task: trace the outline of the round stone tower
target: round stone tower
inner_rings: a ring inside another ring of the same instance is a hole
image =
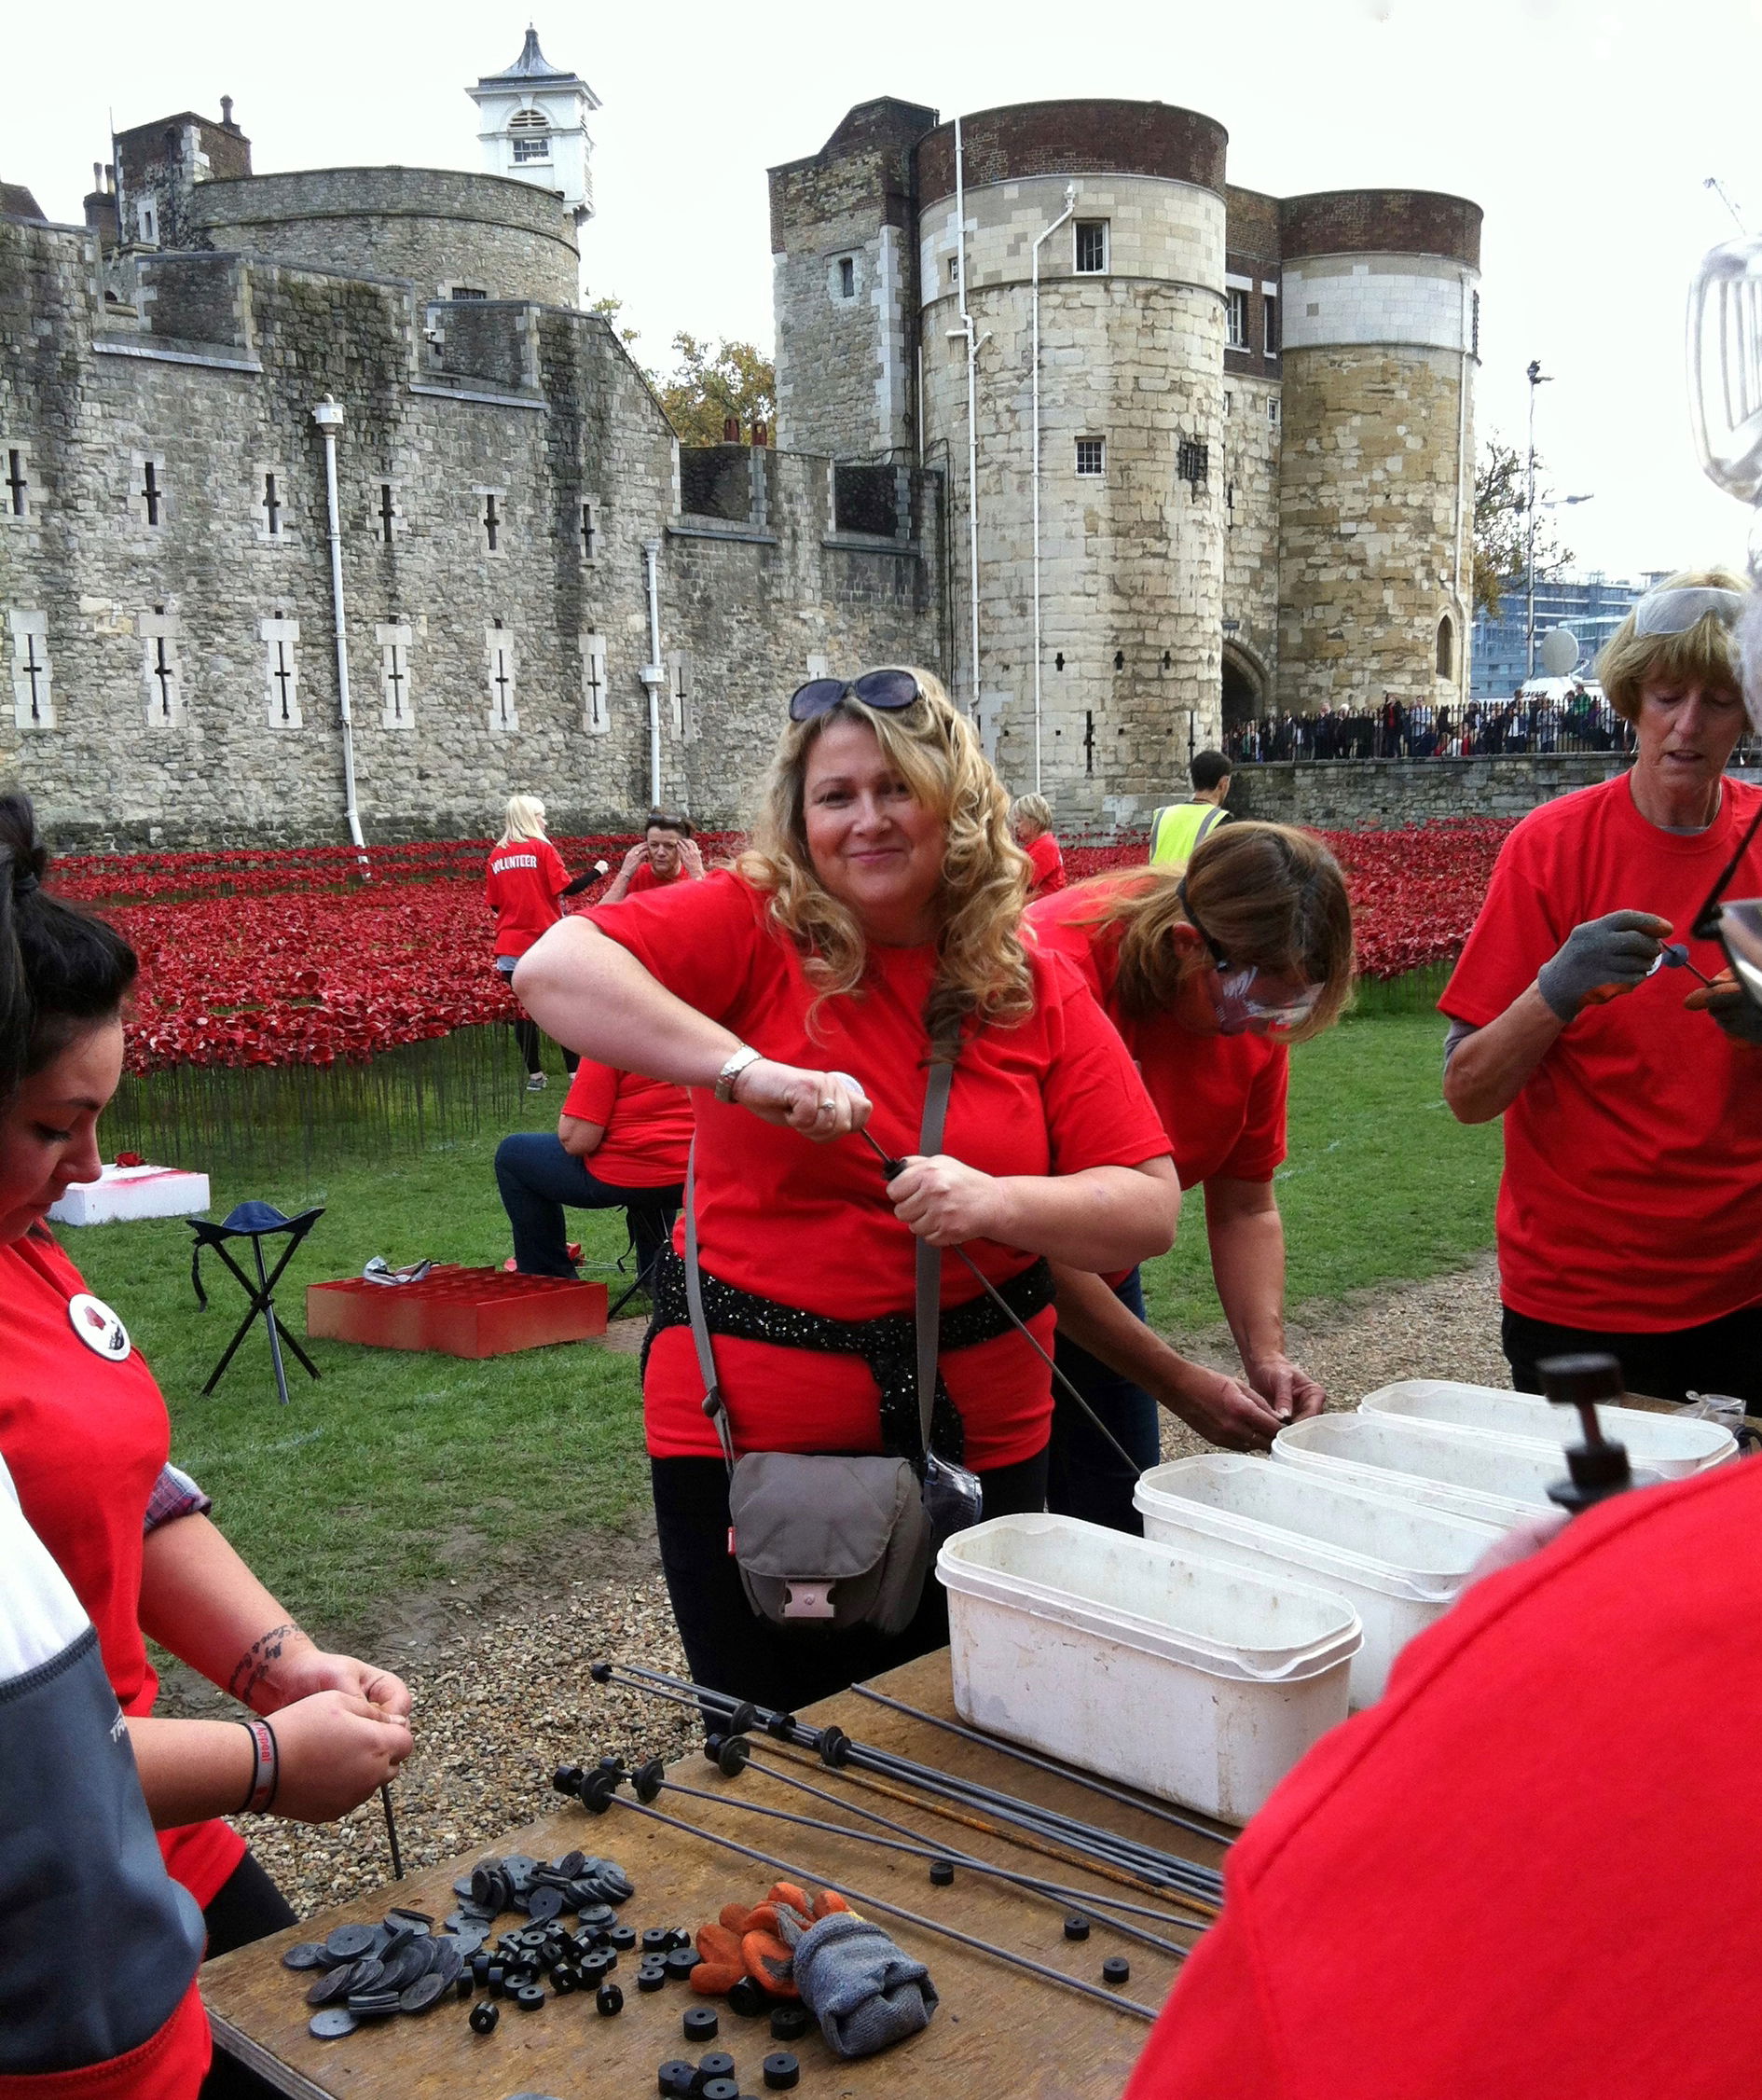
[[[1161,104],[1074,100],[985,110],[961,121],[967,308],[978,343],[976,368],[979,645],[976,670],[971,647],[967,344],[960,322],[955,126],[939,126],[917,147],[924,463],[946,473],[951,573],[948,615],[957,687],[1012,788],[1045,787],[1061,825],[1125,821],[1183,782],[1190,749],[1218,739],[1220,703],[1223,495],[1218,466],[1223,387],[1226,131],[1207,117]],[[1036,239],[1067,210],[1070,215],[1039,245],[1040,721],[1035,722],[1032,279]]]
[[[1405,190],[1360,190],[1297,197],[1281,203],[1283,384],[1280,493],[1278,698],[1292,711],[1380,706],[1383,699],[1456,705],[1467,698],[1466,638],[1472,611],[1473,372],[1478,357],[1480,208],[1461,198]]]

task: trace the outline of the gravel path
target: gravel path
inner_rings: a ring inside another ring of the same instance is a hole
[[[622,1655],[684,1671],[652,1534],[564,1542],[546,1563],[513,1582],[502,1568],[400,1607],[369,1651],[405,1675],[417,1697],[418,1747],[393,1793],[406,1865],[425,1865],[482,1846],[545,1809],[553,1766],[607,1751],[672,1758],[688,1746],[686,1717],[658,1703],[593,1686],[586,1666],[600,1655]],[[1328,1384],[1335,1405],[1349,1406],[1376,1387],[1410,1375],[1452,1375],[1500,1387],[1509,1383],[1497,1345],[1496,1279],[1490,1256],[1473,1267],[1291,1324],[1290,1352]],[[377,1798],[337,1825],[317,1829],[261,1818],[238,1819],[258,1856],[302,1914],[381,1886],[391,1874],[382,1816]],[[231,1704],[180,1670],[168,1673],[166,1711],[227,1713]],[[1201,1337],[1193,1351],[1223,1368],[1235,1368],[1225,1333]],[[1166,1457],[1204,1448],[1191,1433],[1172,1425],[1163,1434]],[[505,1605],[511,1587],[531,1600],[514,1613]]]

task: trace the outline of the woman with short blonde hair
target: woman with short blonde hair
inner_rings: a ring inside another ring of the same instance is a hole
[[[920,1456],[912,1329],[917,1245],[964,1250],[1045,1347],[1051,1340],[1049,1259],[1107,1268],[1165,1250],[1179,1202],[1166,1142],[1122,1043],[1074,974],[1019,938],[1026,862],[1010,836],[1007,797],[964,718],[928,672],[890,667],[851,679],[815,679],[796,692],[761,798],[750,850],[735,867],[572,919],[546,934],[519,967],[516,987],[544,1026],[593,1057],[695,1089],[695,1220],[717,1378],[738,1452]],[[688,1658],[698,1682],[788,1708],[939,1644],[947,1637],[940,1589],[932,1581],[907,1632],[787,1630],[753,1615],[728,1549],[729,1484],[686,1319],[683,1264],[664,1260],[645,1373],[645,1421],[663,1561]],[[1048,1369],[951,1255],[941,1264],[942,1342],[931,1447],[980,1475],[987,1515],[1042,1507],[1051,1396]],[[919,1149],[931,1066],[953,1062],[944,1137],[930,1157]],[[863,1131],[901,1170],[887,1178]]]
[[[1011,812],[1015,836],[1030,863],[1030,900],[1066,888],[1067,877],[1060,845],[1052,829],[1054,815],[1046,797],[1036,792],[1015,796]]]
[[[1109,1278],[1056,1267],[1060,1367],[1140,1466],[1157,1462],[1160,1403],[1214,1443],[1234,1449],[1268,1444],[1284,1421],[1320,1410],[1324,1389],[1285,1353],[1285,1243],[1273,1177],[1285,1156],[1287,1049],[1333,1025],[1349,1001],[1353,973],[1352,914],[1339,864],[1315,836],[1291,827],[1237,821],[1206,836],[1183,869],[1156,865],[1102,876],[1031,907],[1030,934],[1077,964],[1125,1040],[1170,1139],[1183,1189],[1203,1183],[1214,1279],[1243,1362],[1240,1380],[1187,1361],[1148,1328],[1137,1273]],[[1055,1410],[1050,1459],[1049,1507],[1116,1528],[1138,1530],[1131,1475],[1062,1395]]]

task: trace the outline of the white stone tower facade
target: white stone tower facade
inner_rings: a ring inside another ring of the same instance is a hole
[[[585,125],[588,115],[602,106],[589,85],[571,71],[552,65],[541,51],[535,28],[529,27],[520,56],[503,73],[481,77],[474,88],[465,90],[479,111],[479,135],[485,172],[511,177],[558,193],[579,224],[594,214],[591,167],[592,141]]]

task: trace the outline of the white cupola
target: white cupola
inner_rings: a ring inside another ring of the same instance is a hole
[[[559,194],[579,223],[593,215],[590,159],[592,143],[586,130],[586,116],[602,105],[586,82],[571,72],[550,64],[540,48],[535,28],[529,26],[520,56],[503,73],[481,77],[467,92],[477,107],[486,171],[521,180]]]

